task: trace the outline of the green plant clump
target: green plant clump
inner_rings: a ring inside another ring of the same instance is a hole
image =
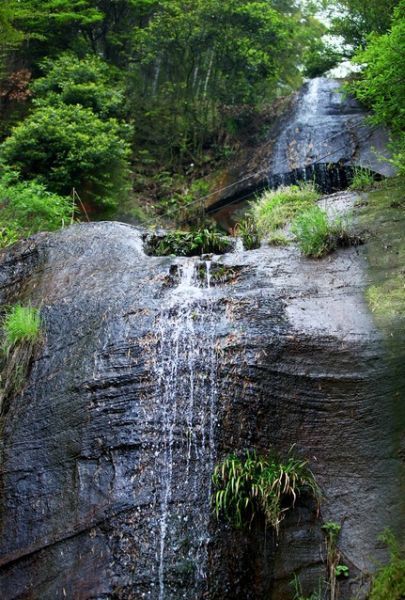
[[[352,235],[349,233],[345,224],[341,219],[336,219],[332,222],[329,221],[326,212],[317,206],[314,206],[298,215],[291,228],[296,238],[299,247],[304,255],[310,257],[319,258],[339,247],[343,247],[353,245],[359,245],[363,241],[360,236]]]
[[[270,190],[265,192],[257,201],[252,204],[251,213],[254,222],[260,236],[271,243],[273,238],[279,243],[283,228],[295,217],[301,212],[311,207],[320,196],[313,184],[307,183],[299,186],[295,185],[285,187],[281,187],[276,190]]]
[[[223,253],[231,249],[231,242],[229,238],[218,232],[207,229],[202,229],[189,232],[177,231],[171,232],[167,234],[161,239],[157,243],[152,249],[152,254],[160,256],[176,255],[177,256],[187,256],[200,255],[206,253]]]
[[[32,307],[25,307],[18,304],[10,308],[3,321],[3,357],[0,375],[0,415],[4,414],[9,407],[11,398],[21,391],[27,379],[35,345],[41,338],[41,322],[39,310]]]
[[[242,240],[243,244],[245,250],[249,250],[256,249],[260,247],[260,236],[257,228],[255,222],[251,216],[247,216],[236,225],[235,230],[235,235],[239,236]]]
[[[41,330],[41,323],[39,311],[37,308],[29,307],[25,307],[21,305],[14,305],[5,317],[3,326],[5,338],[5,342],[8,347],[11,347],[21,342],[29,342],[34,343],[39,339]]]
[[[354,169],[353,177],[352,181],[349,187],[352,190],[366,190],[370,188],[374,185],[374,178],[372,172],[368,169],[358,168]]]
[[[294,222],[292,227],[292,231],[296,237],[300,250],[307,256],[318,257],[322,256],[331,250],[331,228],[326,213],[318,207],[314,206],[298,216]]]
[[[305,489],[311,493],[313,497],[318,498],[318,489],[314,478],[305,461],[289,456],[285,462],[279,460],[273,454],[259,455],[254,451],[247,451],[243,457],[232,454],[225,458],[223,462],[216,466],[213,475],[213,482],[215,489],[213,500],[216,517],[222,515],[237,528],[249,526],[257,515],[263,515],[266,525],[274,527],[278,533],[281,522],[284,518],[287,511],[294,507],[298,495]]]
[[[54,231],[69,223],[72,217],[72,200],[50,192],[42,185],[34,181],[20,181],[16,174],[8,172],[0,180],[0,249],[20,239],[41,231]]]
[[[379,537],[388,547],[390,551],[390,559],[389,563],[378,570],[373,580],[371,592],[370,596],[370,600],[402,600],[405,596],[405,557],[401,550],[397,541],[391,531],[387,530]]]

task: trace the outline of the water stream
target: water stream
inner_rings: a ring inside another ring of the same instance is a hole
[[[159,499],[159,528],[157,557],[158,567],[159,600],[171,597],[168,582],[168,571],[173,571],[180,562],[192,571],[195,582],[202,581],[206,577],[207,547],[209,540],[208,526],[210,514],[211,477],[215,459],[215,422],[217,391],[216,373],[217,365],[215,346],[215,319],[210,270],[211,262],[191,258],[185,260],[179,268],[179,282],[166,299],[156,323],[158,339],[158,348],[156,362],[157,386],[156,397],[160,399],[162,448],[157,460]],[[172,478],[174,464],[176,468],[176,480],[179,480],[179,468],[183,471],[180,478],[185,485],[173,489]],[[172,552],[182,535],[189,541],[176,553]],[[188,495],[186,504],[180,497],[183,493]],[[181,526],[186,533],[178,533]]]

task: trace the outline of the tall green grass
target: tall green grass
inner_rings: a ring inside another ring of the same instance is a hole
[[[287,241],[283,233],[283,228],[301,212],[313,206],[320,196],[313,183],[305,183],[305,184],[280,187],[276,190],[267,190],[257,201],[252,204],[250,213],[255,224],[258,232],[261,237],[271,243],[279,244]]]
[[[11,347],[23,341],[34,343],[39,339],[41,330],[41,323],[39,311],[38,309],[31,307],[26,307],[19,305],[13,306],[4,319],[3,328],[6,346]]]

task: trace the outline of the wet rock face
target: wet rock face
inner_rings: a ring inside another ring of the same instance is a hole
[[[264,146],[252,149],[247,160],[237,165],[227,173],[226,186],[217,186],[223,189],[216,195],[212,195],[207,201],[211,212],[222,222],[226,209],[222,208],[230,205],[235,209],[240,202],[267,188],[276,188],[282,185],[296,184],[301,181],[315,181],[321,192],[330,193],[346,189],[352,179],[354,169],[360,167],[371,170],[376,178],[394,175],[393,166],[382,157],[387,156],[388,133],[382,128],[367,124],[368,113],[355,99],[342,94],[342,81],[323,77],[319,77],[306,82],[286,113],[277,119]]]
[[[1,523],[0,594],[1,598],[149,599],[212,598],[285,600],[294,596],[289,584],[294,572],[299,574],[305,593],[313,591],[324,572],[324,549],[321,522],[311,498],[301,497],[296,510],[286,519],[278,541],[257,522],[249,533],[236,531],[212,518],[209,499],[213,464],[231,451],[253,448],[263,452],[271,446],[284,453],[295,443],[297,452],[308,458],[323,492],[322,519],[343,523],[340,546],[344,562],[351,568],[352,583],[342,586],[342,598],[350,598],[357,585],[353,579],[368,570],[380,555],[375,537],[388,525],[396,528],[399,503],[390,357],[363,301],[365,250],[348,248],[321,261],[302,259],[294,248],[268,248],[219,256],[211,259],[147,257],[143,251],[141,231],[118,223],[77,225],[53,235],[39,236],[2,253],[0,275],[1,303],[28,302],[40,306],[44,325],[43,342],[37,347],[27,383],[2,417],[1,460]]]

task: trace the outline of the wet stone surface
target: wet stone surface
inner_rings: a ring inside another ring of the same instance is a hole
[[[342,523],[340,550],[352,576],[342,587],[342,598],[350,598],[377,559],[385,556],[375,538],[387,526],[398,527],[397,451],[394,433],[391,366],[384,340],[373,322],[362,295],[368,281],[364,248],[346,248],[317,262],[302,258],[295,248],[268,248],[203,258],[148,257],[143,253],[142,231],[116,222],[73,226],[55,234],[37,236],[0,254],[0,296],[2,304],[25,301],[41,307],[45,338],[35,353],[30,375],[21,394],[10,399],[8,411],[2,417],[1,456],[1,487],[0,598],[74,599],[263,599],[282,600],[294,597],[289,583],[296,572],[306,594],[311,592],[324,572],[323,519]],[[324,494],[319,518],[310,498],[300,497],[296,510],[285,520],[278,540],[258,522],[250,532],[235,531],[212,516],[210,506],[212,466],[229,452],[251,448],[264,452],[272,445],[283,454],[294,444],[299,455],[307,457]]]

